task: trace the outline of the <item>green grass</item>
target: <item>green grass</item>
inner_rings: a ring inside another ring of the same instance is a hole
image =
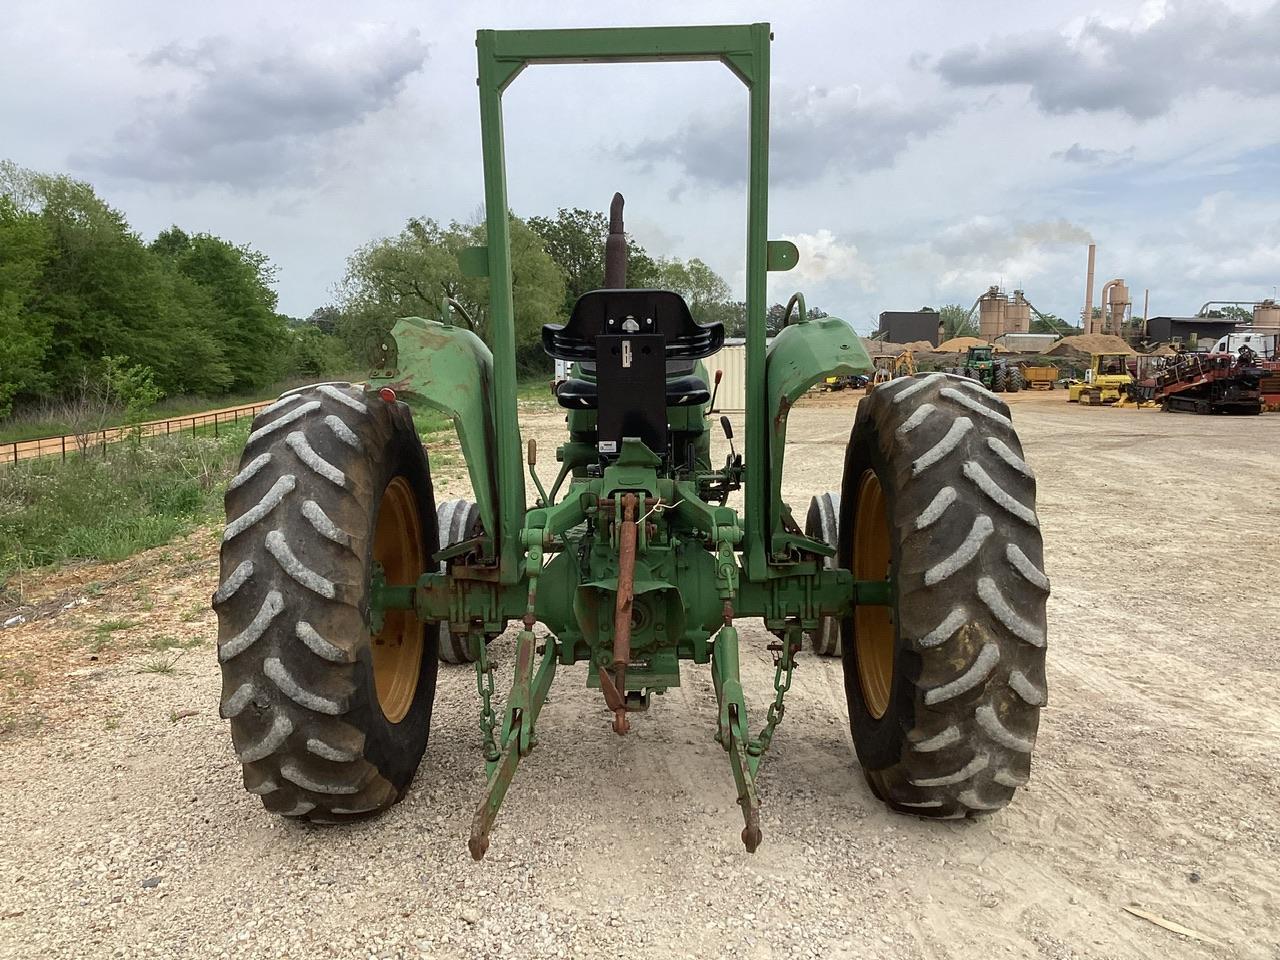
[[[114,562],[169,542],[205,522],[222,520],[224,484],[234,475],[250,423],[244,419],[238,424],[221,426],[218,438],[207,431],[147,439],[138,444],[127,441],[108,445],[85,457],[49,458],[0,467],[0,599],[22,595],[9,581],[20,571],[76,561]],[[453,429],[449,419],[437,411],[415,406],[414,420],[422,437],[436,445],[441,434]],[[520,381],[517,392],[523,407],[550,405],[549,376],[540,374]],[[433,467],[442,474],[460,470],[463,462],[454,450],[437,449],[432,456]],[[162,566],[199,560],[198,552],[173,550],[158,552],[155,563]],[[90,642],[102,649],[113,631],[134,625],[122,623],[120,627],[97,626]],[[149,585],[137,586],[133,595],[143,612],[155,608]],[[180,617],[184,623],[197,620],[203,611],[189,610]],[[87,592],[102,590],[96,583]]]
[[[31,461],[0,469],[0,590],[16,571],[77,560],[117,561],[186,533],[202,522],[221,515],[224,483],[234,474],[248,428],[247,422],[215,439],[186,436],[154,439],[137,446],[128,443],[109,446],[103,457]]]
[[[96,625],[94,632],[87,645],[90,653],[99,653],[109,645],[112,634],[118,631],[129,629],[137,625],[135,621],[124,618],[116,618],[102,621]]]
[[[185,623],[189,623],[201,618],[208,609],[205,604],[198,604],[183,612],[180,616],[180,620]]]
[[[299,378],[295,377],[252,391],[216,396],[183,395],[165,399],[159,402],[145,418],[150,421],[177,418],[228,407],[246,406],[269,401],[285,391],[315,381],[314,377]],[[0,444],[69,434],[72,428],[58,416],[57,405],[29,407],[15,412],[0,423]],[[362,381],[366,374],[365,370],[321,378],[325,380],[343,380]],[[119,425],[123,420],[118,416],[103,425],[108,428]],[[212,434],[214,428],[210,425],[197,431]],[[227,428],[220,426],[220,432]]]
[[[520,380],[517,385],[517,400],[522,404],[532,403],[537,404],[551,404],[555,402],[550,387],[552,378],[552,372],[527,375]]]

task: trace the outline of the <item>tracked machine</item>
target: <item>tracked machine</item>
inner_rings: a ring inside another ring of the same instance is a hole
[[[1269,376],[1268,363],[1246,348],[1237,353],[1231,352],[1207,354],[1181,353],[1171,357],[1155,379],[1154,399],[1165,412],[1205,414],[1231,414],[1254,415],[1262,413],[1265,406],[1264,388]]]
[[[535,762],[540,738],[626,734],[634,722],[662,723],[659,709],[641,720],[636,713],[696,670],[709,670],[717,700],[706,724],[725,754],[743,817],[742,841],[750,851],[761,841],[759,774],[778,731],[806,635],[838,635],[853,747],[872,792],[896,811],[928,817],[964,817],[997,811],[1027,782],[1045,686],[1046,580],[1033,477],[1004,403],[974,380],[941,374],[897,378],[862,399],[851,427],[840,490],[818,493],[808,531],[801,531],[783,494],[788,413],[808,388],[828,376],[868,376],[874,368],[853,329],[837,318],[810,318],[796,296],[784,327],[766,347],[766,274],[796,265],[795,246],[766,237],[770,26],[480,32],[477,40],[488,243],[461,255],[464,272],[489,278],[489,341],[471,332],[458,306],[444,301],[437,316],[395,320],[365,384],[327,383],[288,392],[258,417],[230,487],[217,593],[222,705],[247,788],[274,814],[314,822],[354,820],[387,809],[407,792],[426,748],[437,684],[478,685],[478,738],[487,781],[473,818],[468,848],[481,858],[519,765]],[[522,448],[517,402],[511,259],[502,131],[502,94],[527,66],[549,63],[661,60],[722,62],[745,84],[750,113],[747,251],[746,417],[742,452],[712,460],[708,365],[725,336],[719,324],[698,324],[675,292],[624,286],[620,205],[608,248],[609,280],[541,334],[547,353],[570,364],[555,396],[568,420],[556,479],[544,486],[533,444]],[[436,504],[428,457],[412,424],[410,401],[445,412],[456,425],[475,499]],[[548,729],[538,723],[557,671],[579,663],[598,694],[600,722],[587,731]],[[740,665],[740,646],[766,636],[776,664],[762,724],[752,726]],[[490,642],[514,642],[514,672],[500,701]],[[526,469],[538,493],[526,500]]]
[[[1077,381],[1068,383],[1068,402],[1077,402],[1083,405],[1094,406],[1117,403],[1128,396],[1136,380],[1129,371],[1129,354],[1103,354],[1091,355],[1091,362],[1084,381]]]

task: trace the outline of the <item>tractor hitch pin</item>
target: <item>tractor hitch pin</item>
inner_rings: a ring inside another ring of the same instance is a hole
[[[613,704],[614,710],[613,731],[621,736],[630,730],[625,707],[625,675],[630,656],[631,623],[632,619],[637,538],[637,496],[633,493],[625,493],[622,498],[622,517],[619,532],[619,562],[615,609],[613,660],[613,692],[620,702]]]

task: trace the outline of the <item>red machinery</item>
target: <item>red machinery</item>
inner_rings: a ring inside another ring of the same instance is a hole
[[[1202,354],[1182,353],[1171,357],[1156,378],[1154,398],[1166,412],[1260,414],[1264,408],[1262,384],[1264,380],[1277,391],[1273,400],[1280,402],[1280,362],[1259,360],[1252,352],[1241,351],[1240,355],[1233,353]]]

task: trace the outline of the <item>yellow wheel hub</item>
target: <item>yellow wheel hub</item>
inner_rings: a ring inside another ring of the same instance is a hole
[[[895,629],[890,606],[860,606],[855,607],[854,622],[855,659],[859,682],[868,711],[876,719],[883,717],[888,708],[894,671]],[[867,468],[860,478],[857,491],[852,563],[854,580],[884,580],[890,575],[892,555],[886,496],[875,472]]]
[[[417,690],[423,652],[423,628],[412,610],[387,609],[382,630],[372,638],[372,656],[375,687],[379,705],[388,722],[399,723],[408,712]],[[404,476],[395,476],[386,487],[379,509],[373,547],[373,560],[382,566],[387,584],[413,584],[426,569],[428,559],[422,539],[420,517],[416,498],[409,482]]]

